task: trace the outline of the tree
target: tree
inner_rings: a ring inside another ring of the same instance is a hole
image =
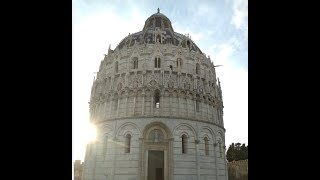
[[[235,153],[235,147],[233,142],[229,147],[226,154],[226,157],[229,162],[236,160],[235,159],[236,153],[235,155],[236,151]]]
[[[248,146],[244,145],[246,144],[236,143],[237,144],[232,143],[229,147],[227,151],[226,157],[227,157],[228,162],[242,160],[248,159]]]
[[[239,155],[241,160],[246,159],[248,159],[248,151],[246,146],[244,145],[246,144],[242,144],[241,148],[240,149],[240,153],[239,151],[240,155]]]

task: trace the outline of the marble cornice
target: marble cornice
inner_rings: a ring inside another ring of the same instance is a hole
[[[99,125],[106,122],[110,122],[120,120],[126,119],[124,120],[133,119],[156,119],[154,118],[163,119],[176,119],[187,120],[199,122],[204,123],[210,124],[218,127],[226,131],[226,129],[222,126],[218,124],[211,122],[206,121],[197,119],[196,118],[186,117],[167,116],[151,116],[148,115],[144,116],[136,116],[124,117],[120,117],[105,119],[101,121],[98,121],[94,122],[98,125]]]

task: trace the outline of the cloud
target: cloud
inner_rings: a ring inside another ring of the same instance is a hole
[[[175,32],[177,32],[184,35],[190,34],[188,35],[191,36],[191,40],[195,42],[198,45],[197,43],[201,41],[205,36],[205,34],[201,32],[196,32],[192,30],[188,27],[182,27],[184,26],[179,23],[175,22],[172,25]]]
[[[233,14],[231,22],[232,26],[233,25],[238,29],[247,29],[248,21],[248,0],[234,0],[233,3]]]
[[[212,53],[214,56],[211,55],[211,59],[213,60],[215,64],[217,63],[221,64],[232,63],[231,59],[230,61],[230,56],[233,54],[234,50],[234,48],[229,44],[223,43],[225,44],[214,45],[208,48],[207,53],[212,52]],[[214,60],[212,59],[213,57],[214,59]]]
[[[203,4],[199,4],[197,8],[196,7],[196,12],[195,16],[201,16],[199,17],[203,16],[207,16],[208,14],[209,12],[210,14],[210,7],[207,5]]]
[[[73,112],[73,159],[79,159],[83,160],[84,158],[86,144],[84,142],[84,138],[83,133],[89,125],[89,106],[88,102],[90,101],[91,88],[93,81],[94,72],[97,72],[101,61],[106,53],[110,43],[113,50],[116,47],[118,43],[130,33],[134,33],[142,30],[146,19],[148,15],[133,6],[127,10],[126,14],[119,14],[116,8],[112,6],[96,7],[96,5],[86,6],[82,3],[75,6],[76,11],[73,12],[73,28],[72,39],[73,47],[72,51],[73,57],[73,65],[72,74],[73,82],[72,86],[73,90]]]
[[[226,143],[227,145],[233,142],[240,142],[248,144],[248,84],[248,72],[243,68],[227,68],[226,69],[224,65],[219,71],[226,71],[221,73],[220,77],[222,89],[224,106],[224,123],[226,130]]]
[[[211,59],[215,65],[224,65],[219,67],[215,68],[217,77],[221,81],[223,99],[224,105],[224,123],[226,130],[226,138],[225,142],[227,146],[233,142],[240,142],[248,144],[247,140],[248,138],[248,76],[248,72],[246,68],[238,65],[235,60],[236,56],[234,56],[235,50],[234,46],[229,42],[213,45],[205,49],[205,52],[212,54]]]

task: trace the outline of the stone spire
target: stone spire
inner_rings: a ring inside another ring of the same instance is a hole
[[[113,53],[112,52],[111,48],[111,44],[109,44],[108,53],[109,54]]]

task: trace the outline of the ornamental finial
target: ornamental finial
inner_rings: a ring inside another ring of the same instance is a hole
[[[160,13],[160,9],[158,7],[157,12],[158,13]]]

